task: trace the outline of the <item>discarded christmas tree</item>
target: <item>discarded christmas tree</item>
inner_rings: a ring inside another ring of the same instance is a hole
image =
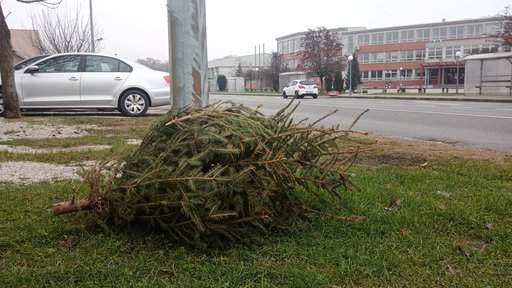
[[[252,243],[260,241],[263,236],[273,229],[287,227],[299,219],[305,219],[311,210],[309,203],[319,197],[330,202],[339,196],[340,187],[347,188],[349,183],[344,173],[354,157],[354,151],[343,151],[338,144],[340,137],[347,136],[346,132],[333,128],[328,129],[315,127],[317,123],[293,122],[291,116],[296,107],[287,107],[271,117],[267,117],[258,111],[232,103],[220,103],[202,109],[186,108],[171,111],[148,133],[137,151],[119,163],[101,169],[95,168],[88,172],[90,194],[88,198],[54,205],[54,215],[81,210],[93,210],[100,221],[108,225],[134,227],[142,225],[164,233],[172,240],[201,248],[214,247],[224,247],[234,242]]]

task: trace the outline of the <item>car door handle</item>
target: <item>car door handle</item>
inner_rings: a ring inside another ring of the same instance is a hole
[[[80,80],[76,77],[70,77],[69,80],[72,81],[77,81]]]
[[[123,80],[123,78],[119,77],[115,77],[114,80],[119,81]]]

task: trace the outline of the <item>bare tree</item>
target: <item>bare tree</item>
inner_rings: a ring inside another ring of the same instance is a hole
[[[493,35],[497,40],[497,42],[503,46],[508,47],[512,46],[512,16],[510,11],[511,7],[512,6],[506,6],[496,17],[498,18],[499,22],[499,30]]]
[[[142,59],[138,59],[135,61],[150,68],[158,71],[169,72],[170,70],[169,63],[168,61],[164,61],[166,62],[160,60],[148,57],[149,58]]]
[[[2,102],[3,113],[5,118],[20,118],[21,116],[19,105],[19,100],[16,91],[14,79],[13,58],[13,52],[9,28],[6,22],[4,13],[0,1],[0,63],[1,85],[1,91],[0,98]],[[63,0],[17,0],[18,2],[25,3],[38,3],[50,8],[56,8]]]
[[[279,90],[279,74],[286,72],[290,71],[289,70],[287,63],[283,60],[283,55],[278,53],[279,52],[273,52],[271,61],[270,70],[271,72],[270,77],[272,80],[272,85],[274,90],[277,91]]]
[[[331,32],[324,27],[320,27],[315,30],[309,29],[305,36],[302,40],[301,45],[303,49],[302,54],[302,63],[300,67],[317,73],[320,78],[321,84],[323,89],[323,80],[326,75],[332,75],[337,71],[343,70],[345,66],[345,62],[341,54],[343,45],[341,42],[337,32]]]
[[[31,39],[34,46],[39,50],[41,54],[51,54],[73,52],[87,52],[92,50],[90,22],[84,18],[79,5],[74,12],[66,9],[63,13],[57,10],[44,10],[36,14],[30,15],[33,29],[39,32],[40,39]],[[101,51],[103,47],[99,43],[103,33],[102,29],[97,29],[98,25],[93,22],[94,31],[95,51]]]

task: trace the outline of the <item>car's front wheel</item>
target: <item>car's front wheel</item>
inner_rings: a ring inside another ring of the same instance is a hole
[[[148,98],[145,94],[140,91],[134,90],[129,90],[122,95],[120,100],[119,109],[125,116],[132,117],[139,117],[145,115],[149,107],[149,102]]]
[[[282,94],[283,98],[287,99],[285,98],[288,98],[288,96],[284,90],[283,92],[283,96]]]

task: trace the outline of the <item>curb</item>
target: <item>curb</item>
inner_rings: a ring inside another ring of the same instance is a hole
[[[377,99],[400,100],[414,100],[447,101],[456,101],[479,102],[485,102],[506,103],[512,103],[512,96],[510,99],[492,98],[473,98],[453,97],[453,98],[449,96],[445,97],[431,96],[386,96],[377,95],[373,96],[327,96],[330,98],[340,98],[363,99]]]

